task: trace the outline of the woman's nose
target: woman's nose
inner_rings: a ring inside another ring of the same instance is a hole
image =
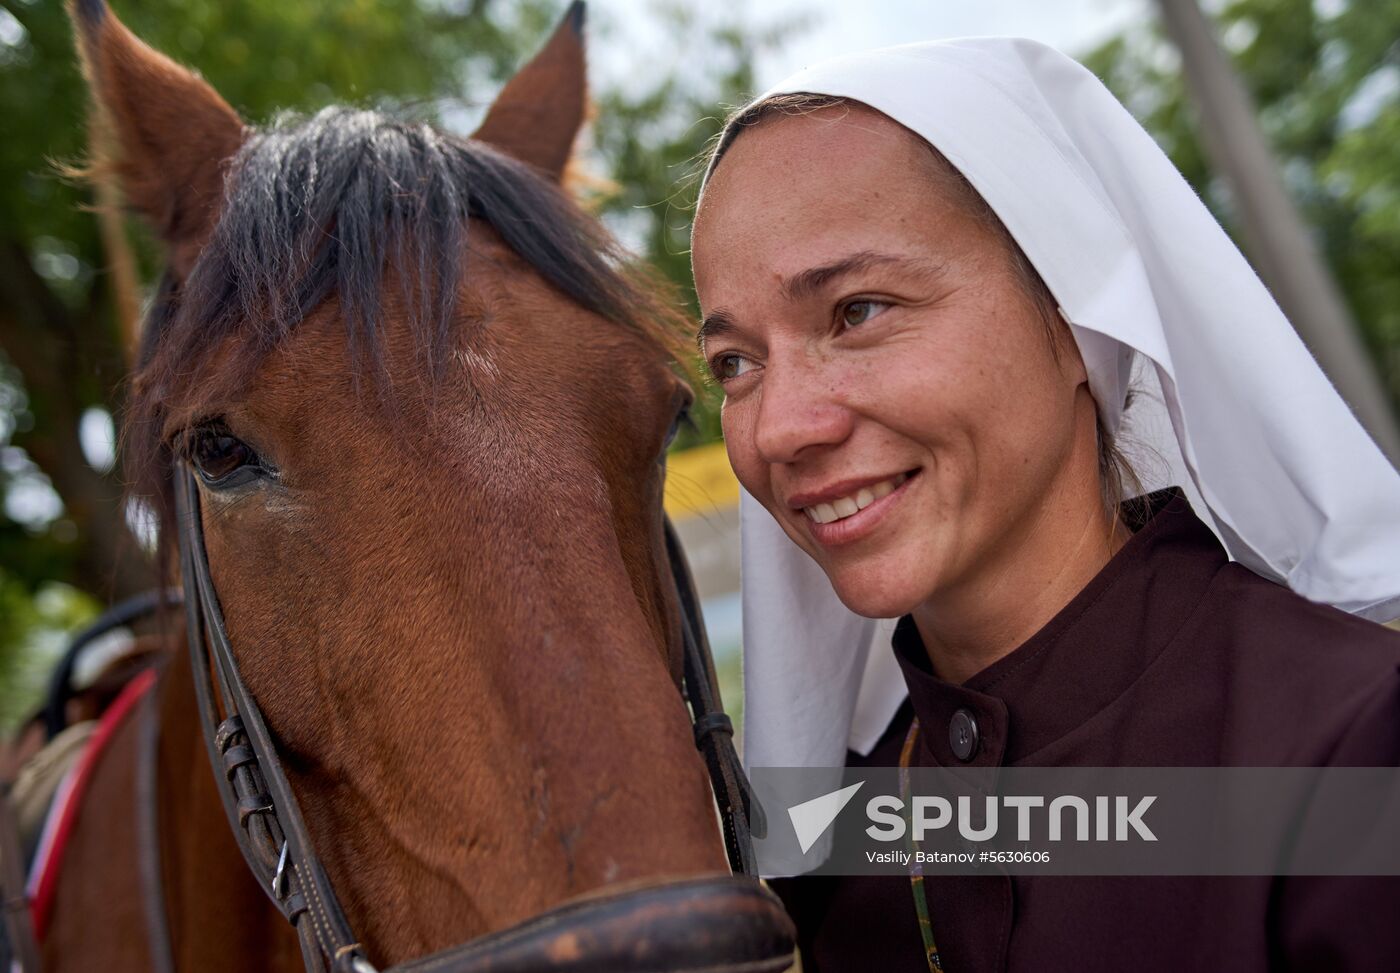
[[[754,433],[754,446],[767,463],[794,463],[810,452],[839,444],[849,436],[853,413],[840,399],[832,376],[817,363],[802,361],[775,362],[770,360],[765,369]]]

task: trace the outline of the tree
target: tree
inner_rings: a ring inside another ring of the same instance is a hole
[[[1343,292],[1394,404],[1400,408],[1400,239],[1400,11],[1397,0],[1227,0],[1215,13],[1219,34],[1259,109],[1261,125],[1282,167],[1284,178]],[[1223,224],[1239,240],[1228,187],[1210,172],[1196,135],[1193,107],[1186,96],[1175,50],[1159,30],[1135,28],[1101,46],[1084,59],[1148,129]]]

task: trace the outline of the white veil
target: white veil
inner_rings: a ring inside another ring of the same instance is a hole
[[[1175,482],[1186,488],[1200,517],[1217,531],[1233,559],[1305,596],[1378,621],[1400,616],[1400,476],[1352,416],[1250,266],[1154,141],[1088,70],[1052,48],[1024,39],[978,38],[908,45],[829,60],[792,76],[764,95],[805,92],[847,97],[879,110],[929,141],[963,173],[1003,221],[1056,297],[1081,351],[1100,413],[1109,430],[1119,431],[1130,379],[1149,386],[1127,414],[1127,437],[1164,463],[1139,462],[1152,488]],[[857,617],[840,603],[821,570],[793,544],[762,507],[745,493],[741,501],[745,669],[745,752],[750,766],[841,767],[848,747],[869,753],[906,694],[888,642],[892,624]]]

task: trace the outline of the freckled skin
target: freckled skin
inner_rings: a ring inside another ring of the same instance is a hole
[[[692,261],[703,314],[723,314],[735,325],[705,339],[706,360],[738,374],[726,379],[723,424],[730,459],[743,486],[771,512],[789,536],[822,566],[845,605],[864,616],[889,618],[913,611],[939,674],[959,682],[1009,651],[1040,627],[1100,569],[1122,539],[1102,509],[1094,411],[1081,358],[1064,326],[1057,326],[1058,358],[1037,309],[1014,274],[1012,258],[998,236],[949,195],[939,162],[919,138],[883,115],[861,106],[838,106],[799,116],[769,116],[730,146],[707,186],[695,223]],[[846,480],[918,473],[869,533],[847,544],[827,546],[815,537],[811,520],[787,498]],[[796,275],[865,251],[901,258],[833,278],[809,294],[793,296],[782,286]],[[877,302],[852,326],[842,309],[855,298]]]

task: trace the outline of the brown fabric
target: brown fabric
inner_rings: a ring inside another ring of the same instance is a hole
[[[1178,490],[1151,494],[1147,521],[1092,582],[1030,640],[959,687],[935,678],[911,618],[900,621],[894,647],[911,694],[868,759],[848,753],[850,765],[894,766],[914,712],[924,727],[916,763],[959,766],[948,743],[947,723],[959,707],[974,712],[982,737],[973,765],[1072,766],[1400,766],[1400,634],[1310,602],[1232,562]],[[949,973],[1225,969],[1400,970],[1400,878],[1063,877],[990,875],[932,878],[925,882],[936,940]],[[770,882],[796,920],[805,973],[876,970],[927,973],[907,877],[786,878]]]

